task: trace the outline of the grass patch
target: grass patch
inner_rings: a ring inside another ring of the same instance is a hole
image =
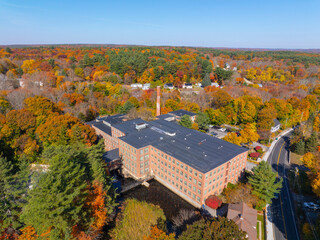
[[[261,232],[261,239],[264,240],[265,238],[265,223],[263,215],[258,214],[257,217],[257,237],[259,240],[259,234],[261,230]],[[261,229],[260,228],[259,220],[261,223]]]
[[[293,164],[299,165],[303,165],[302,160],[301,162],[302,156],[297,154],[296,154],[292,152],[290,152],[290,163]]]

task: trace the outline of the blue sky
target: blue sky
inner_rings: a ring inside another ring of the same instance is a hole
[[[218,0],[198,0],[144,1],[134,0],[130,1],[118,0],[109,1],[105,0],[79,0],[75,1],[61,0],[50,1],[46,0],[0,0],[0,44],[48,44],[81,43],[116,44],[166,45],[183,46],[226,47],[275,48],[320,48],[320,0],[271,0],[267,1],[259,0]]]

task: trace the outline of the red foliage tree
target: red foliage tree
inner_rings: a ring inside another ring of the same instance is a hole
[[[222,201],[219,197],[211,195],[212,196],[210,196],[205,200],[205,204],[209,207],[213,209],[216,209],[221,206],[222,202]]]

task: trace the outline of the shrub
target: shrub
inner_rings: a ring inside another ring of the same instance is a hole
[[[262,150],[261,146],[256,146],[255,149],[256,151],[261,150]]]
[[[261,155],[260,154],[259,152],[253,152],[252,154],[251,152],[249,156],[252,158],[257,158]]]
[[[219,197],[215,196],[211,196],[213,195],[209,196],[205,201],[205,204],[209,207],[213,209],[216,209],[221,206],[222,202],[222,201]]]

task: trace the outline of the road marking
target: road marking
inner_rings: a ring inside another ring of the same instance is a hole
[[[283,208],[282,204],[283,205],[281,197],[281,193],[279,193],[279,197],[281,209],[282,217],[284,225],[285,235],[286,235],[286,239],[288,239],[287,234],[286,225],[284,215]],[[285,141],[281,146],[278,157],[277,164],[277,172],[280,177],[279,171],[278,170],[280,157],[282,149],[285,143]]]

